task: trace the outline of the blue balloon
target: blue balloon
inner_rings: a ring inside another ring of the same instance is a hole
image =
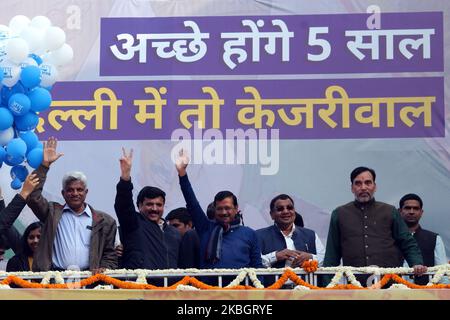
[[[0,165],[3,162],[6,157],[6,150],[2,147],[0,145]]]
[[[41,81],[41,73],[40,69],[36,66],[31,65],[22,69],[20,77],[20,79],[23,85],[27,88],[33,88],[39,85]]]
[[[24,182],[28,174],[28,170],[25,166],[21,165],[17,165],[13,167],[12,167],[10,171],[11,178],[14,179],[18,179],[22,182]]]
[[[42,64],[43,60],[38,55],[34,54],[29,54],[28,56],[34,59],[38,65]]]
[[[37,147],[37,148],[32,149],[28,154],[27,157],[27,161],[30,166],[35,169],[39,167],[43,160],[43,149]]]
[[[18,81],[14,86],[10,88],[6,86],[3,86],[1,90],[1,103],[6,106],[8,106],[9,99],[13,94],[20,93],[24,93],[28,90]]]
[[[11,188],[15,190],[17,190],[21,188],[22,184],[22,182],[18,179],[17,178],[15,179],[11,182]]]
[[[12,114],[9,109],[2,107],[0,107],[0,131],[5,130],[12,126],[13,122],[14,122],[14,118]]]
[[[3,80],[4,76],[3,72],[0,72],[0,84],[2,80]]]
[[[28,98],[30,99],[31,103],[31,110],[36,112],[40,112],[45,110],[49,108],[52,101],[52,98],[50,92],[44,88],[38,87],[28,93]]]
[[[19,132],[19,137],[26,143],[27,147],[27,152],[28,152],[34,148],[35,148],[39,141],[37,135],[32,131],[27,131],[23,132]]]
[[[31,112],[29,112],[22,116],[15,117],[15,122],[16,128],[20,131],[29,131],[35,129],[39,121],[39,117],[33,112],[29,111]]]
[[[8,102],[8,106],[11,112],[16,116],[21,116],[25,114],[30,110],[31,102],[29,98],[24,94],[20,93],[16,93],[10,97]]]
[[[27,148],[26,144],[23,140],[19,138],[14,138],[16,139],[13,139],[7,144],[6,149],[8,155],[14,158],[22,156],[23,157],[25,156]]]
[[[9,166],[14,166],[20,164],[24,161],[25,157],[21,156],[15,157],[13,157],[8,154],[7,154],[5,159],[4,162],[6,164]]]

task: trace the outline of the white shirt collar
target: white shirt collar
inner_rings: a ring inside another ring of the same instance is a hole
[[[77,213],[70,208],[66,203],[64,207],[63,208],[63,212],[65,211],[69,211],[75,215],[77,216],[81,216],[84,212],[85,213],[89,216],[87,217],[92,217],[92,212],[90,208],[87,204],[85,204],[85,208],[83,212],[81,213]]]

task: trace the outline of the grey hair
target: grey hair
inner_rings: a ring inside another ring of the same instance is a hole
[[[86,175],[82,172],[78,171],[73,171],[71,172],[67,172],[64,176],[62,180],[62,189],[65,190],[65,189],[71,182],[75,181],[79,181],[83,183],[86,188],[87,188],[87,179]]]

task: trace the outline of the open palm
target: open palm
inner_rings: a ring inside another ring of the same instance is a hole
[[[57,149],[57,139],[53,137],[49,137],[47,141],[48,142],[44,142],[43,155],[43,163],[49,165],[58,159],[63,155],[62,153],[58,153],[56,149]]]

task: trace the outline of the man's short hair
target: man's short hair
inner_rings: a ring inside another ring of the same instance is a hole
[[[86,175],[82,172],[78,171],[71,171],[73,172],[68,172],[63,176],[62,183],[62,189],[65,190],[67,186],[71,183],[75,181],[79,181],[83,183],[86,189],[87,187],[87,179]]]
[[[415,200],[419,202],[420,208],[421,210],[423,206],[423,202],[421,198],[416,194],[410,193],[411,194],[407,194],[402,197],[399,202],[399,208],[401,209],[406,201],[409,200]]]
[[[164,204],[165,202],[165,192],[160,189],[156,187],[147,186],[143,188],[142,188],[137,197],[137,204],[138,206],[143,203],[144,199],[146,198],[150,199],[154,199],[160,197],[162,197],[163,201]]]
[[[354,179],[359,175],[364,172],[369,171],[371,174],[373,178],[374,183],[376,178],[376,174],[374,170],[375,169],[373,169],[366,167],[357,167],[351,172],[350,177],[351,183],[353,184]]]
[[[270,205],[270,210],[271,212],[275,211],[275,202],[279,200],[290,200],[294,206],[294,201],[289,195],[285,194],[279,194],[271,200]]]
[[[228,191],[221,191],[217,193],[214,198],[214,206],[219,201],[225,200],[223,199],[230,197],[233,199],[233,204],[236,208],[238,205],[237,199],[236,197],[232,192]]]
[[[215,219],[215,204],[216,203],[212,202],[208,205],[207,210],[207,212],[206,212],[208,219],[213,220]]]
[[[169,212],[165,219],[168,220],[178,219],[181,222],[186,225],[187,224],[190,222],[192,222],[192,218],[188,211],[185,207],[181,207],[172,210]]]

